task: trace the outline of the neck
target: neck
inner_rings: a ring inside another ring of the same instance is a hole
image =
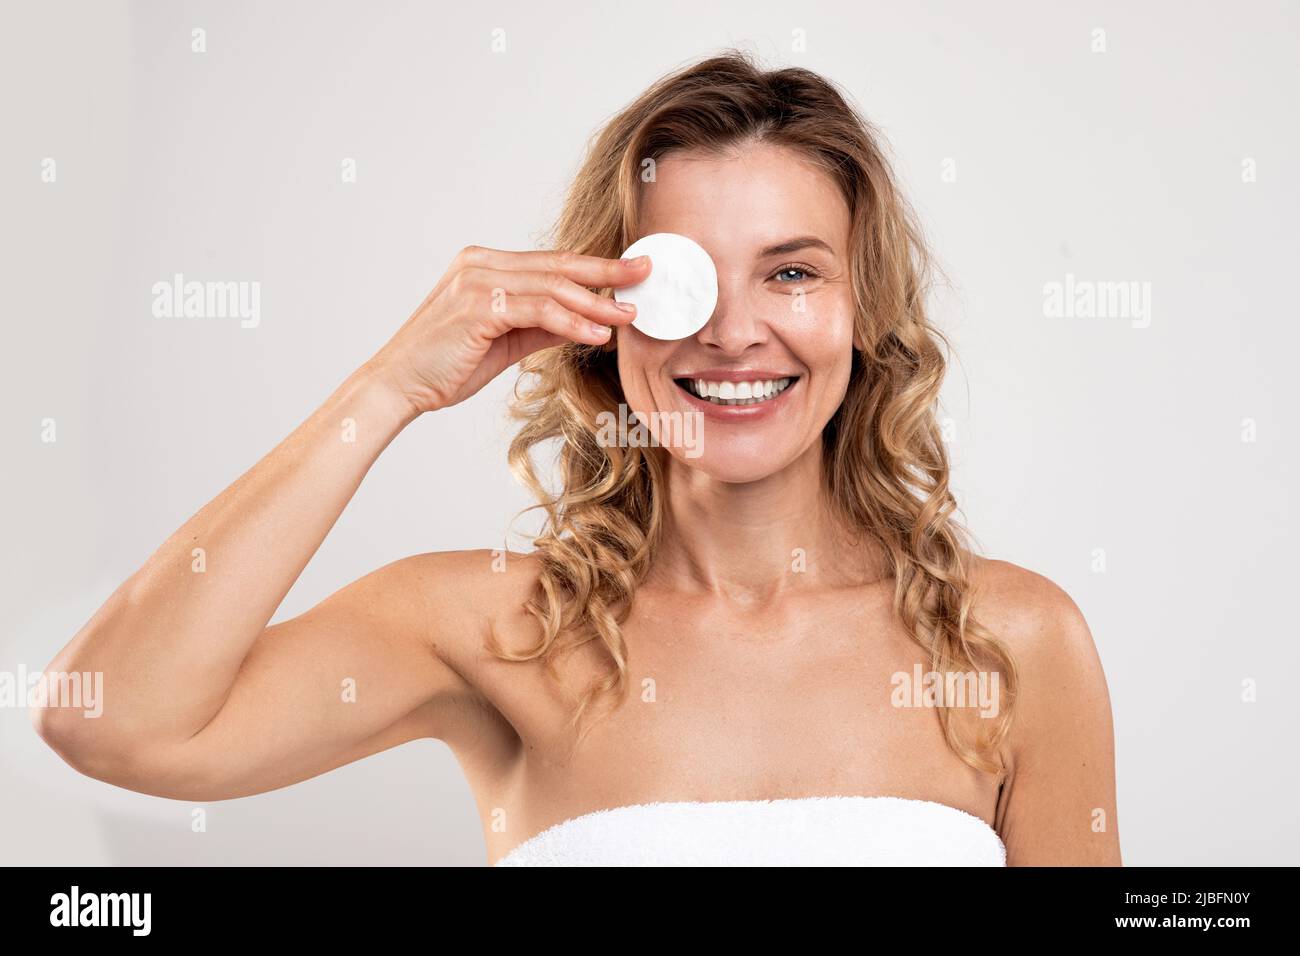
[[[670,458],[668,466],[664,536],[651,573],[653,582],[673,589],[705,592],[732,599],[761,602],[798,589],[854,586],[881,579],[885,575],[883,550],[846,526],[828,501],[823,486],[820,442],[815,442],[807,452],[780,472],[747,484],[722,482]]]

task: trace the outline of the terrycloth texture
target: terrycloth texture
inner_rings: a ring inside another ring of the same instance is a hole
[[[748,801],[662,802],[624,806],[585,814],[548,828],[509,851],[496,866],[1006,866],[1005,847],[995,831],[976,816],[937,802],[889,797],[844,796]]]

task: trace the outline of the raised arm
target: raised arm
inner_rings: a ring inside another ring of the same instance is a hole
[[[609,340],[609,326],[628,323],[633,316],[611,299],[589,291],[639,282],[649,273],[648,265],[551,252],[516,253],[470,247],[462,252],[426,300],[378,354],[351,376],[293,433],[183,525],[118,589],[45,670],[103,674],[103,712],[96,718],[49,700],[31,712],[39,733],[65,760],[84,773],[133,790],[186,799],[222,799],[285,786],[418,736],[442,736],[473,690],[451,665],[439,625],[447,616],[427,613],[427,596],[456,565],[430,556],[396,562],[344,588],[305,614],[270,628],[267,624],[378,456],[406,424],[421,414],[461,402],[525,354],[570,340],[595,345]]]

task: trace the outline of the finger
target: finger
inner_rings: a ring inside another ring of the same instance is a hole
[[[574,282],[590,288],[617,288],[635,284],[645,280],[653,269],[648,255],[630,259],[597,257],[560,250],[551,250],[516,252],[472,246],[461,251],[456,260],[464,267],[479,267],[503,270],[545,272],[557,272]]]
[[[609,341],[612,331],[608,325],[592,321],[580,314],[566,308],[550,296],[520,296],[507,296],[502,310],[494,310],[492,316],[500,328],[520,329],[537,328],[579,344],[602,345]]]
[[[465,277],[474,287],[495,290],[500,290],[507,296],[549,296],[566,308],[603,325],[627,325],[637,316],[634,304],[619,302],[608,296],[602,296],[555,272],[505,271],[482,268],[473,268],[465,271]]]
[[[568,340],[540,328],[509,329],[505,334],[493,339],[487,352],[478,366],[462,386],[462,394],[467,396],[475,393],[509,366],[513,365],[534,352],[550,347],[567,344]]]
[[[534,352],[559,345],[565,344],[568,340],[541,328],[512,329],[503,339],[506,343],[507,364],[513,365]]]

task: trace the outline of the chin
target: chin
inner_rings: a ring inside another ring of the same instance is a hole
[[[742,484],[762,481],[780,472],[797,456],[793,453],[774,452],[774,444],[757,441],[757,436],[748,436],[742,441],[730,441],[713,436],[708,438],[707,428],[703,447],[703,453],[693,458],[686,456],[680,448],[672,452],[679,463],[692,471],[725,483]]]

